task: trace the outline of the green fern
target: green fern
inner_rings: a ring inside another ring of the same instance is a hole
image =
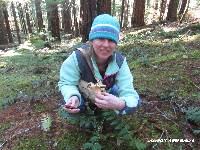
[[[200,126],[200,107],[190,107],[187,109],[183,111],[186,113],[186,119],[193,122],[197,125]],[[200,135],[200,128],[197,128],[192,130],[195,135]]]
[[[104,119],[108,121],[111,121],[110,125],[112,125],[115,129],[117,134],[116,135],[118,146],[119,146],[124,143],[126,143],[129,145],[126,145],[132,149],[139,150],[144,150],[146,148],[146,144],[144,143],[139,139],[135,137],[134,136],[130,130],[130,126],[127,123],[123,122],[122,117],[115,116],[117,115],[112,111],[113,112],[109,111],[111,112],[104,112],[103,115]]]
[[[101,150],[102,148],[102,147],[99,142],[100,138],[100,136],[98,132],[95,132],[91,138],[90,138],[88,142],[83,145],[83,148],[86,149],[97,150]]]
[[[183,111],[186,113],[186,119],[192,121],[198,125],[200,125],[200,107],[190,107],[186,110]]]

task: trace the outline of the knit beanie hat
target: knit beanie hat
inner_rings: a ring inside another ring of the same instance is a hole
[[[114,42],[118,43],[119,39],[120,26],[118,20],[114,17],[110,16],[112,15],[107,14],[104,14],[97,16],[94,20],[92,24],[92,25],[89,35],[89,39],[90,41],[95,39],[102,38],[113,40]]]

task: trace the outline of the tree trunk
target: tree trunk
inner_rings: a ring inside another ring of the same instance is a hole
[[[58,7],[56,2],[54,2],[48,5],[51,7],[49,7],[50,11],[50,17],[49,17],[51,24],[51,29],[52,37],[53,37],[58,41],[62,40],[60,38],[60,31],[59,22],[58,11]]]
[[[45,0],[47,13],[47,17],[48,27],[47,29],[50,33],[52,28],[50,16],[51,12],[50,3],[48,0]]]
[[[128,26],[128,19],[129,5],[129,0],[125,0],[124,9],[124,17],[123,28],[127,28]]]
[[[28,12],[29,8],[28,10],[28,4],[26,2],[25,9],[26,19],[29,33],[31,34],[32,32],[32,25],[31,25],[29,11]]]
[[[179,2],[179,0],[170,0],[168,8],[168,11],[166,20],[172,22],[177,21],[177,10]]]
[[[41,4],[41,0],[35,0],[36,13],[37,21],[37,25],[40,32],[42,28],[44,28],[42,15]]]
[[[74,30],[73,34],[74,32],[74,37],[78,37],[79,35],[79,31],[77,18],[76,14],[77,10],[76,12],[76,7],[75,0],[72,0],[72,4],[73,10],[72,8],[73,17],[74,29],[72,30]]]
[[[107,13],[107,14],[111,14],[111,0],[97,0],[97,15]]]
[[[144,19],[145,9],[145,0],[135,0],[134,3],[133,13],[132,13],[133,15],[131,19],[131,26],[134,27],[140,27],[145,25]]]
[[[186,5],[187,5],[182,15],[181,13],[179,16],[180,20],[180,23],[182,23],[182,22],[185,18],[186,14],[187,14],[190,2],[190,0],[188,0]]]
[[[11,34],[10,24],[8,19],[9,17],[8,12],[6,7],[5,5],[3,10],[5,21],[8,37],[9,41],[9,43],[13,43],[12,32]]]
[[[86,42],[88,40],[89,34],[91,28],[92,22],[94,18],[96,15],[96,1],[94,0],[80,0],[81,7],[80,10],[80,21],[81,29],[80,33],[81,31],[82,42]]]
[[[3,9],[4,8],[0,7],[0,45],[7,45],[8,44],[8,40],[6,34],[7,33],[6,30],[5,22],[4,18]]]
[[[72,32],[72,24],[71,13],[71,9],[70,11],[71,7],[69,1],[70,0],[65,0],[63,4],[63,8],[62,17],[63,21],[62,19],[62,24],[64,29],[64,33],[71,34]]]
[[[157,17],[159,13],[158,9],[159,7],[159,0],[155,0],[154,4],[154,8],[153,11],[154,11],[153,15],[153,19],[157,18]]]
[[[14,18],[15,26],[17,34],[18,43],[21,44],[21,40],[20,33],[18,32],[20,32],[17,20],[16,14],[15,7],[13,3],[13,1],[11,4],[13,16]]]
[[[184,13],[187,3],[188,0],[182,0],[181,7],[178,14],[181,15]]]
[[[115,4],[116,6],[115,1],[116,0],[113,0],[112,3],[112,15],[115,16],[116,16],[116,11]]]
[[[121,11],[120,22],[120,26],[122,29],[122,25],[124,16],[124,8],[125,0],[122,0]]]
[[[23,31],[25,33],[23,34],[27,34],[27,30],[26,23],[25,19],[24,14],[21,3],[19,3],[17,7],[18,9],[18,14],[20,19],[20,23]]]
[[[163,21],[163,19],[165,12],[167,0],[161,0],[160,12],[159,21]]]

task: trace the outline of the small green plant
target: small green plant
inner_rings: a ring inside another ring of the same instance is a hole
[[[42,112],[46,110],[46,107],[42,104],[38,103],[40,104],[38,104],[34,106],[35,111],[40,112]]]
[[[46,114],[44,114],[41,120],[41,126],[42,130],[47,132],[51,130],[50,129],[52,125],[52,119],[50,115]]]
[[[99,143],[100,137],[99,133],[94,133],[94,135],[90,138],[88,142],[86,142],[83,146],[84,149],[99,150],[103,149],[102,148],[102,147]]]
[[[34,36],[30,38],[30,42],[34,45],[36,49],[43,48],[44,48],[45,42],[41,37],[37,36]]]
[[[200,107],[190,107],[185,110],[186,114],[186,119],[192,121],[197,124],[200,125]]]
[[[5,132],[3,131],[11,127],[11,124],[9,123],[2,123],[4,124],[0,124],[0,134],[3,132]]]
[[[144,66],[149,66],[150,62],[147,55],[142,53],[140,57],[140,63]]]
[[[43,143],[44,141],[42,139],[38,138],[33,138],[29,139],[25,139],[21,140],[20,141],[19,145],[18,145],[12,149],[15,150],[37,150],[35,149],[42,150],[47,150],[47,149],[44,143]]]
[[[200,126],[200,107],[190,107],[185,110],[184,111],[186,114],[186,119],[189,121],[194,123],[198,126]],[[200,133],[200,128],[196,128],[192,130],[194,131],[193,132],[195,135],[199,135]]]

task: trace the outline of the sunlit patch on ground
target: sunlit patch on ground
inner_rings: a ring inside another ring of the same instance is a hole
[[[6,51],[0,51],[0,56],[2,57],[6,57],[9,56],[7,57],[12,56],[21,55],[21,54],[13,50],[7,50],[9,51],[4,52]]]

